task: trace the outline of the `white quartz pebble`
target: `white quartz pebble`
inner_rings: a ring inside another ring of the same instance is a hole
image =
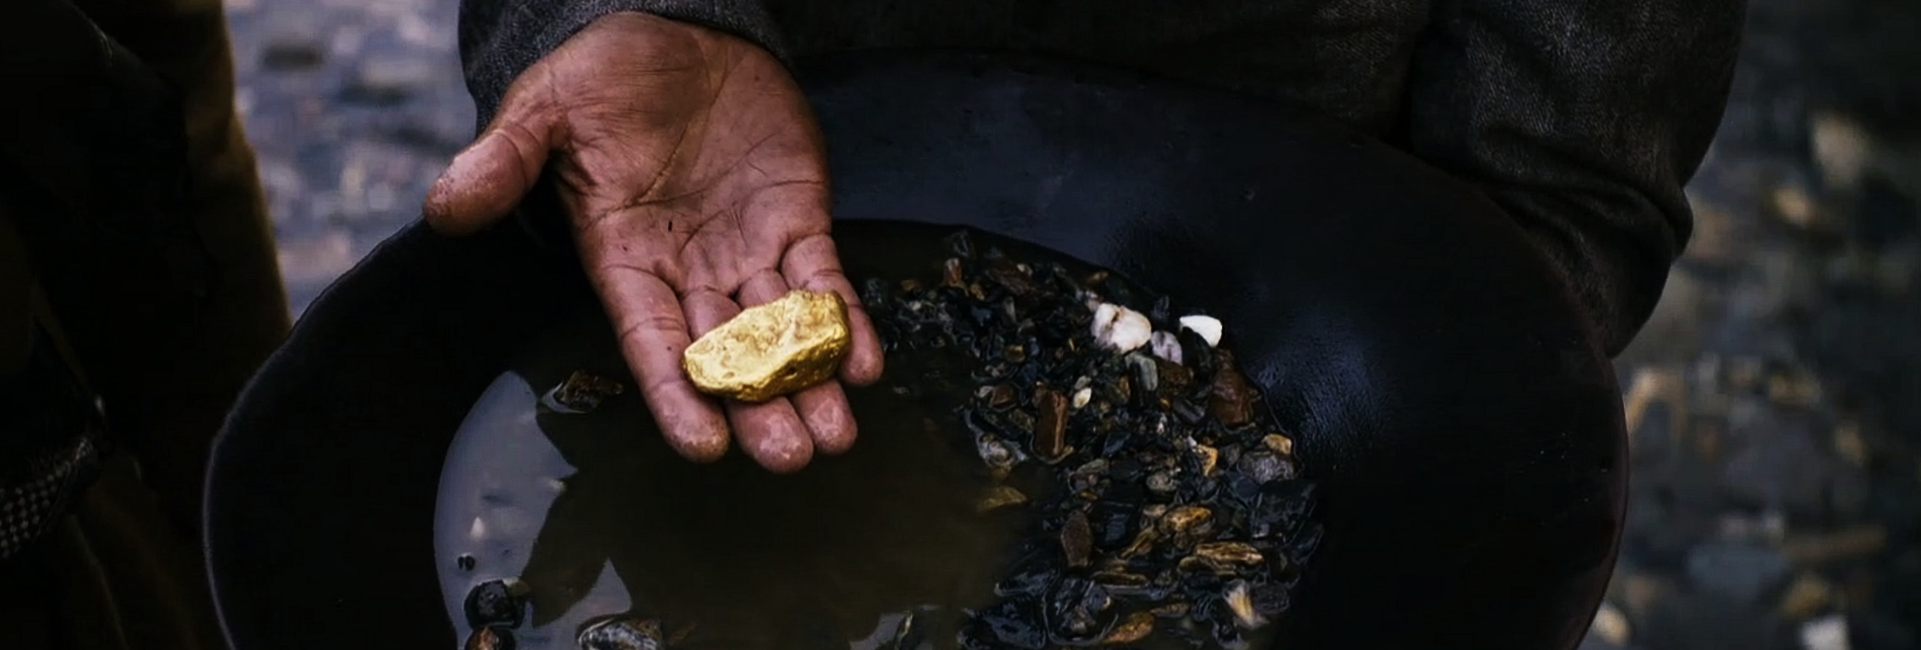
[[[1145,315],[1122,306],[1109,303],[1101,303],[1095,309],[1092,327],[1092,335],[1103,345],[1121,353],[1127,353],[1139,348],[1148,343],[1152,333],[1152,323]]]
[[[1075,392],[1071,399],[1071,404],[1072,408],[1077,409],[1083,408],[1091,401],[1092,393],[1091,388],[1087,387],[1082,387]]]
[[[1210,316],[1200,315],[1182,316],[1178,322],[1182,328],[1194,331],[1211,347],[1218,346],[1222,337],[1223,325],[1219,320]]]
[[[1845,617],[1840,614],[1834,614],[1829,616],[1804,623],[1800,631],[1801,640],[1805,650],[1849,650],[1851,645]]]
[[[1182,351],[1178,339],[1174,334],[1164,331],[1156,331],[1151,334],[1149,345],[1153,354],[1162,359],[1175,364],[1183,363]]]
[[[1609,644],[1618,647],[1627,647],[1631,634],[1631,628],[1627,617],[1622,611],[1611,603],[1603,602],[1597,611],[1590,628],[1591,632]]]

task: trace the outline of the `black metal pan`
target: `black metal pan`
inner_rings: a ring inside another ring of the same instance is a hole
[[[1284,640],[1288,648],[1561,649],[1576,646],[1599,601],[1615,559],[1626,477],[1622,415],[1613,371],[1569,293],[1512,222],[1472,189],[1395,150],[1317,119],[1238,97],[1064,63],[955,52],[852,55],[805,65],[802,77],[826,130],[834,181],[838,239],[849,267],[880,268],[906,250],[937,254],[936,239],[958,225],[1024,240],[1103,266],[1218,315],[1233,328],[1238,354],[1296,435],[1309,473],[1320,481],[1325,538],[1303,581]],[[360,647],[443,648],[456,644],[434,571],[431,522],[441,464],[457,426],[515,350],[554,318],[592,299],[576,262],[510,227],[464,241],[437,237],[417,224],[391,239],[323,295],[244,394],[217,446],[208,484],[206,533],[212,577],[224,627],[236,650]]]

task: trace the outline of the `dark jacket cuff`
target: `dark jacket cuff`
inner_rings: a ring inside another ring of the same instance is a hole
[[[757,44],[785,61],[784,47],[773,20],[759,0],[466,0],[461,6],[459,40],[467,86],[476,103],[478,124],[481,129],[492,120],[509,85],[526,69],[596,19],[617,12],[641,12],[720,30]]]

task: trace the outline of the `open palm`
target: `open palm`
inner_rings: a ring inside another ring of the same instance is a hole
[[[615,14],[597,20],[519,77],[503,98],[500,114],[471,148],[459,155],[428,198],[427,219],[442,232],[470,232],[504,217],[551,166],[587,271],[617,327],[625,356],[642,385],[643,395],[670,442],[689,459],[710,460],[723,455],[732,435],[761,464],[778,472],[799,469],[818,451],[834,454],[851,446],[857,429],[840,385],[833,381],[762,403],[718,402],[697,392],[679,366],[689,342],[750,306],[768,302],[794,288],[838,292],[849,305],[854,344],[841,369],[841,380],[861,385],[878,379],[883,361],[877,337],[841,267],[830,235],[829,194],[820,134],[803,96],[779,62],[760,48],[719,32],[641,14]]]

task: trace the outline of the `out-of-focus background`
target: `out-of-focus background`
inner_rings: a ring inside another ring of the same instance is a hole
[[[1654,320],[1618,364],[1633,440],[1633,499],[1620,569],[1588,641],[1588,649],[1695,650],[1910,650],[1921,648],[1921,316],[1921,3],[1913,0],[1752,0],[1746,52],[1719,141],[1692,187],[1699,224]],[[280,243],[280,258],[296,313],[378,242],[411,220],[432,179],[473,133],[473,109],[463,87],[455,46],[455,0],[228,0],[241,85],[239,101],[258,152]]]

